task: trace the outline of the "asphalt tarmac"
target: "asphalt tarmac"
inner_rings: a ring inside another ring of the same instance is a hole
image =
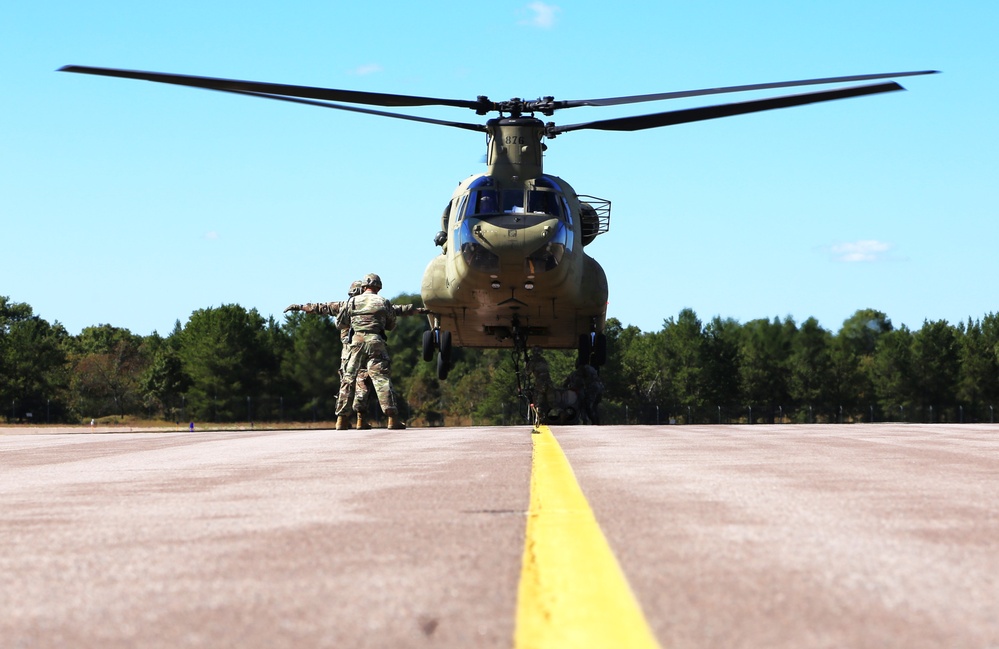
[[[539,436],[524,428],[424,428],[403,431],[110,432],[0,430],[0,647],[513,647],[532,481],[532,446]],[[876,425],[591,427],[552,429],[654,637],[662,647],[999,647],[999,425]],[[600,605],[582,615],[600,617]]]

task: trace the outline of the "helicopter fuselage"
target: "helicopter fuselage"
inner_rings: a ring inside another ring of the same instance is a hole
[[[576,348],[581,334],[603,331],[606,314],[607,284],[604,272],[598,263],[583,251],[582,204],[574,189],[558,177],[544,175],[524,181],[479,174],[464,180],[454,193],[442,220],[442,231],[448,235],[443,251],[426,267],[421,288],[424,305],[434,313],[440,327],[451,330],[456,347],[508,347],[517,327],[533,344],[553,348]]]
[[[577,348],[581,335],[602,332],[606,316],[607,283],[603,268],[582,250],[602,230],[595,226],[596,213],[564,179],[542,173],[545,124],[536,118],[517,116],[487,121],[487,173],[473,175],[459,184],[443,213],[439,238],[443,251],[426,267],[421,288],[423,303],[434,315],[430,316],[432,328],[450,330],[456,347],[497,347],[529,343],[551,348]]]

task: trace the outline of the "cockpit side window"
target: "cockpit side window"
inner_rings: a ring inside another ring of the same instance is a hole
[[[463,218],[465,214],[466,202],[468,198],[468,194],[464,194],[457,202],[457,209],[453,211],[457,215],[456,222],[460,222]]]
[[[563,195],[559,195],[559,199],[562,207],[565,220],[567,224],[572,225],[573,221],[573,217],[572,212],[566,199]]]

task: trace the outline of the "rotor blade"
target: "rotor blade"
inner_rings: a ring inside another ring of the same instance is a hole
[[[665,112],[646,115],[604,120],[550,128],[549,132],[554,135],[576,130],[588,129],[618,131],[634,131],[763,111],[798,106],[839,99],[903,90],[905,88],[894,82],[862,86],[743,102]]]
[[[939,72],[934,70],[891,73],[885,73],[799,80],[793,81],[745,85],[652,94],[600,99],[555,101],[556,108],[565,108],[583,106],[605,106],[663,100],[707,95],[782,88],[799,86],[866,81],[879,79],[934,74]]]
[[[59,71],[134,79],[209,89],[299,97],[322,100],[385,106],[423,106],[438,105],[467,108],[478,110],[483,109],[482,103],[473,101],[431,98],[412,96],[332,89],[302,86],[163,73],[70,65],[58,69]]]
[[[380,116],[432,124],[454,127],[479,132],[487,132],[487,126],[480,124],[456,122],[395,113],[325,102],[278,95],[238,90],[227,90],[217,89],[221,92],[264,98],[288,102],[322,107],[346,111]]]

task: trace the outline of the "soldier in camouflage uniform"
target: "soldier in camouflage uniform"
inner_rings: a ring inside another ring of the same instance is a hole
[[[396,323],[396,311],[388,300],[377,294],[383,288],[379,275],[369,274],[363,280],[363,291],[360,295],[350,298],[340,310],[337,319],[337,326],[343,331],[348,331],[350,338],[350,354],[341,384],[337,408],[337,428],[345,424],[352,402],[357,414],[357,428],[361,429],[369,425],[356,399],[356,379],[362,368],[366,368],[373,385],[381,407],[388,419],[387,428],[392,429],[402,429],[406,426],[399,420],[395,397],[390,380],[390,359],[385,341],[387,332],[393,329]]]
[[[355,411],[362,413],[367,412],[368,399],[373,386],[365,366],[358,371],[355,383],[355,394],[352,405]],[[291,304],[283,312],[300,311],[336,317],[347,303],[347,300],[321,303]],[[351,350],[351,343],[349,329],[341,331],[341,361],[339,371],[339,378],[342,383]],[[426,313],[426,309],[411,304],[392,306],[397,316],[411,316]],[[351,284],[348,294],[348,298],[360,295],[364,289],[362,280],[357,280]],[[344,430],[349,429],[348,417],[338,418],[336,430]],[[338,395],[337,413],[341,412]],[[364,429],[370,429],[370,425],[365,421]]]
[[[300,311],[310,314],[316,314],[336,317],[347,301],[346,300],[321,303],[291,304],[283,312]],[[339,379],[342,381],[349,355],[349,337],[346,332],[341,332],[341,361],[339,371]],[[363,289],[361,280],[352,282],[348,292],[348,299],[361,293]],[[357,381],[362,387],[367,378],[367,373],[358,373]],[[357,393],[367,395],[367,389],[363,387]],[[338,430],[348,429],[348,425],[341,428],[337,425]]]

